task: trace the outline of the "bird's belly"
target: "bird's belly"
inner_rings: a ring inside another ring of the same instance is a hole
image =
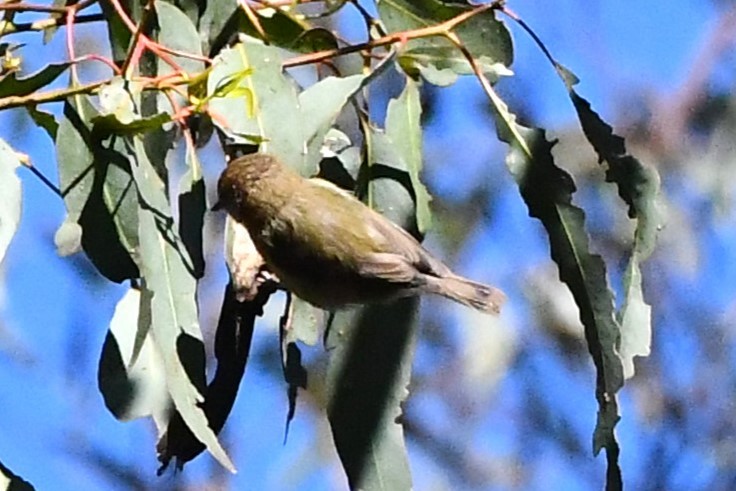
[[[328,261],[313,257],[301,257],[294,255],[283,255],[264,251],[263,255],[267,264],[277,276],[284,287],[300,298],[318,307],[332,309],[352,305],[378,302],[393,299],[407,294],[407,286],[388,282],[380,279],[363,277],[353,270]]]

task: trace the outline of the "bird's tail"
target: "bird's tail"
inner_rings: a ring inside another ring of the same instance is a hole
[[[472,281],[456,275],[441,277],[427,276],[427,290],[431,293],[440,295],[483,312],[493,313],[498,314],[502,305],[506,299],[506,295],[500,290],[494,287]]]

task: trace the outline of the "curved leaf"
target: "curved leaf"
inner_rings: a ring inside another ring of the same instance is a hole
[[[607,162],[606,181],[617,184],[619,196],[627,203],[629,217],[637,221],[633,247],[624,276],[624,301],[619,314],[619,320],[621,324],[621,338],[620,353],[623,363],[625,379],[634,376],[634,365],[633,360],[635,356],[646,356],[650,353],[651,335],[651,307],[644,301],[640,264],[649,257],[655,246],[657,233],[663,225],[663,218],[657,202],[660,184],[658,173],[654,168],[644,165],[637,159],[627,153],[624,139],[613,133],[613,129],[591,108],[590,103],[570,88],[570,95],[576,109],[585,135],[599,156],[599,162]]]
[[[352,489],[385,490],[412,489],[411,476],[402,425],[398,422],[402,413],[401,406],[407,395],[416,338],[415,316],[418,305],[418,298],[407,298],[390,304],[337,312],[329,328],[325,346],[330,356],[327,376],[328,404],[327,413],[337,450]]]
[[[201,407],[205,384],[205,353],[198,319],[196,299],[196,280],[191,260],[175,229],[164,185],[146,154],[141,140],[134,136],[132,151],[136,161],[130,166],[137,186],[140,203],[139,212],[139,225],[141,268],[146,284],[153,294],[151,305],[151,331],[164,362],[168,390],[176,409],[192,432],[224,467],[234,472],[234,466],[217,439]]]
[[[208,385],[202,406],[210,426],[215,433],[219,433],[231,411],[246,367],[254,328],[255,318],[262,314],[262,307],[273,290],[261,289],[252,301],[242,302],[237,299],[237,293],[231,282],[226,288],[215,338],[215,356],[217,360],[217,366],[213,379]],[[180,465],[192,459],[201,453],[206,448],[193,434],[184,422],[180,414],[176,412],[170,421],[165,437],[159,444],[160,458],[165,464],[171,458],[175,457]]]
[[[142,295],[140,291],[130,288],[117,304],[104,344],[99,364],[98,385],[107,407],[116,418],[125,421],[152,415],[158,428],[162,430],[167,421],[170,402],[166,388],[166,379],[162,360],[147,329],[143,332],[143,340],[139,341],[139,322],[150,323],[150,311],[148,317],[143,313],[150,308],[151,295]]]
[[[411,489],[411,478],[402,425],[398,422],[402,413],[401,405],[407,397],[417,333],[415,318],[419,302],[418,298],[407,298],[389,304],[377,305],[337,312],[330,325],[326,339],[326,347],[330,355],[327,384],[328,392],[328,416],[338,453],[348,476],[351,489],[382,490]],[[386,135],[378,129],[372,128],[366,136],[368,165],[367,199],[372,206],[411,231],[415,224],[415,206],[412,197],[412,184],[400,151]]]
[[[570,175],[555,165],[551,151],[553,143],[546,140],[544,131],[536,128],[526,128],[516,123],[516,119],[501,100],[492,100],[499,138],[510,145],[507,163],[532,217],[538,218],[548,233],[552,259],[557,263],[560,278],[570,289],[580,311],[580,318],[585,328],[586,341],[597,371],[596,396],[599,406],[598,418],[593,440],[593,449],[596,454],[605,447],[608,461],[608,484],[611,489],[620,489],[621,479],[618,457],[619,451],[613,429],[620,418],[618,410],[617,393],[623,384],[623,369],[618,353],[620,342],[620,327],[614,315],[613,295],[608,286],[605,265],[601,257],[590,252],[583,211],[571,203],[575,187]]]
[[[78,97],[76,107],[68,102],[64,107],[64,116],[60,121],[56,141],[56,149],[59,172],[60,187],[67,210],[67,218],[54,239],[61,255],[75,253],[82,247],[100,272],[113,281],[119,281],[140,276],[134,259],[137,255],[138,240],[137,203],[134,186],[127,157],[117,149],[123,150],[120,140],[114,137],[101,141],[92,135],[92,120],[99,115],[85,97]]]
[[[22,96],[30,94],[44,87],[52,82],[71,65],[68,61],[63,63],[52,63],[47,65],[36,73],[23,78],[17,78],[17,72],[12,72],[0,79],[0,98],[11,96]]]
[[[160,1],[154,3],[158,21],[158,41],[168,48],[182,52],[201,56],[202,52],[199,34],[192,20],[180,9],[168,2]],[[172,55],[175,62],[187,73],[192,74],[202,71],[204,67],[204,62],[190,58]],[[175,70],[159,58],[158,63],[158,75],[164,75]]]

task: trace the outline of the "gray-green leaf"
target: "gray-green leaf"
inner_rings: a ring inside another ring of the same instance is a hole
[[[4,141],[0,139],[0,264],[2,263],[10,243],[18,227],[21,215],[22,193],[21,183],[19,178],[16,173],[16,169],[21,165],[20,159],[14,150]]]
[[[473,16],[456,27],[455,32],[482,69],[493,78],[505,73],[499,66],[508,67],[513,61],[513,52],[510,35],[504,24],[495,18],[494,10],[490,9]],[[410,74],[417,72],[428,77],[428,81],[442,85],[452,83],[453,79],[448,72],[460,75],[473,73],[470,66],[461,52],[448,40],[440,36],[410,40],[407,48],[400,56],[400,64]],[[474,8],[466,5],[451,5],[435,0],[379,0],[378,7],[380,17],[389,32],[396,32],[433,26],[457,16]]]
[[[140,140],[134,136],[135,162],[131,165],[140,200],[139,221],[141,268],[147,286],[153,294],[151,305],[151,331],[164,361],[168,391],[176,408],[192,432],[224,467],[234,472],[234,466],[213,432],[201,407],[205,385],[205,356],[199,324],[196,300],[196,280],[192,262],[176,230],[163,183],[148,158]]]

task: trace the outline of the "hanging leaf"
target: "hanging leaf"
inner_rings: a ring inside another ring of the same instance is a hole
[[[262,308],[272,292],[272,288],[263,288],[252,301],[242,302],[237,299],[237,292],[231,283],[226,288],[215,338],[215,356],[217,360],[217,367],[213,378],[207,388],[202,406],[212,431],[220,433],[231,411],[247,364],[256,317],[262,315]],[[206,448],[193,434],[183,420],[179,413],[175,413],[170,422],[164,439],[159,442],[160,459],[166,464],[170,458],[176,458],[179,465],[192,460]]]
[[[328,404],[327,412],[337,450],[348,477],[351,489],[381,490],[412,489],[411,477],[402,426],[399,422],[402,412],[401,405],[407,396],[417,332],[415,319],[419,298],[408,298],[388,304],[338,311],[329,326],[326,347],[330,355],[327,378]],[[401,225],[411,230],[415,228],[415,208],[412,196],[412,183],[405,165],[400,157],[400,151],[384,133],[371,127],[366,137],[368,170],[365,196],[370,205]]]
[[[587,138],[599,156],[599,162],[607,162],[606,181],[617,184],[619,195],[627,204],[629,217],[636,220],[636,228],[634,242],[624,277],[624,301],[618,316],[621,327],[620,355],[622,359],[625,379],[634,376],[634,365],[633,360],[635,356],[649,356],[651,341],[651,307],[644,301],[640,264],[649,257],[655,246],[657,233],[664,224],[657,200],[659,193],[659,176],[655,169],[644,165],[637,159],[627,153],[624,139],[613,133],[613,129],[592,109],[588,101],[582,98],[570,86],[570,95]]]
[[[389,102],[386,120],[386,134],[393,143],[394,148],[405,165],[410,177],[416,206],[416,220],[419,233],[423,235],[431,226],[431,213],[429,205],[431,198],[426,188],[419,178],[423,164],[421,121],[421,106],[418,87],[417,83],[407,77],[405,89],[398,98]]]
[[[98,384],[106,406],[118,420],[127,421],[152,415],[160,434],[165,426],[171,402],[166,389],[166,377],[162,359],[157,350],[149,330],[145,332],[142,343],[138,341],[141,319],[150,323],[150,311],[146,316],[145,311],[150,309],[150,295],[142,295],[140,291],[130,288],[117,304],[103,347],[98,369]],[[136,351],[136,344],[141,345]]]
[[[56,141],[57,133],[59,125],[54,115],[48,112],[41,110],[35,105],[27,105],[25,107],[34,122],[40,127],[44,129],[53,141]]]
[[[179,196],[179,234],[193,264],[194,275],[198,279],[204,276],[205,266],[203,243],[204,218],[207,210],[206,199],[206,191],[200,163],[196,153],[196,149],[187,147],[186,156],[188,169],[185,175],[181,178]]]
[[[329,329],[326,343],[329,359],[327,378],[328,402],[327,413],[337,451],[348,478],[350,489],[383,490],[413,489],[403,429],[400,423],[401,405],[408,395],[408,387],[416,339],[415,317],[418,305],[418,298],[407,298],[387,305],[371,306],[348,311],[342,310],[336,313]]]
[[[131,167],[139,195],[139,226],[141,269],[148,288],[154,293],[151,305],[151,330],[164,362],[168,390],[178,413],[195,436],[225,468],[234,472],[234,467],[211,428],[201,407],[205,384],[205,353],[197,314],[196,293],[196,280],[192,262],[175,229],[163,182],[150,162],[140,139],[133,136],[131,155],[135,160]],[[170,456],[162,455],[161,460],[165,467]]]
[[[180,9],[168,2],[154,2],[158,23],[158,41],[163,45],[173,50],[198,56],[202,56],[201,45],[197,29],[193,21]],[[172,55],[172,59],[187,73],[196,74],[204,69],[204,61],[180,56]],[[157,74],[162,75],[173,72],[174,68],[170,66],[159,58]]]
[[[56,149],[59,172],[60,187],[67,210],[67,217],[54,238],[60,255],[68,255],[83,249],[101,273],[116,282],[140,276],[134,259],[137,255],[138,240],[137,205],[134,185],[126,156],[119,152],[120,140],[114,137],[101,141],[92,136],[93,119],[99,115],[86,98],[80,95],[74,104],[66,103],[57,134]]]
[[[18,154],[4,141],[0,139],[0,264],[2,264],[9,245],[18,228],[21,216],[22,194],[21,182],[16,173],[16,170],[21,164]]]
[[[608,463],[608,489],[621,489],[621,476],[618,461],[618,444],[615,438],[614,428],[620,418],[616,394],[623,384],[623,369],[618,353],[620,342],[620,327],[614,315],[613,295],[608,287],[605,265],[601,257],[590,253],[584,212],[571,203],[575,187],[570,175],[555,165],[551,151],[553,143],[546,140],[544,131],[536,128],[526,128],[516,123],[515,117],[500,99],[493,98],[493,104],[498,136],[510,146],[507,163],[532,217],[539,219],[548,234],[552,258],[558,266],[560,278],[569,288],[579,308],[589,350],[597,370],[596,395],[599,406],[598,417],[593,439],[593,451],[597,454],[602,448],[606,448]]]

